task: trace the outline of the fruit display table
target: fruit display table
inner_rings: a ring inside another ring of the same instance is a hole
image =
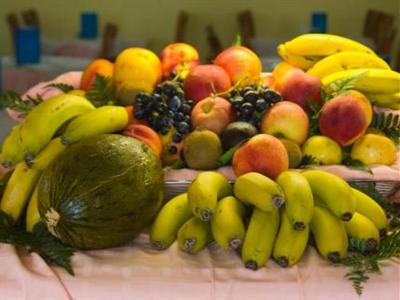
[[[89,251],[76,253],[72,260],[75,273],[74,278],[60,268],[51,268],[36,254],[29,255],[19,252],[12,246],[0,244],[0,283],[1,299],[21,299],[34,300],[73,299],[78,300],[85,299],[139,299],[143,300],[150,299],[211,299],[217,300],[224,299],[263,299],[284,300],[299,299],[340,299],[345,300],[349,299],[394,300],[400,298],[400,266],[390,260],[384,264],[382,277],[374,274],[365,286],[361,299],[355,292],[350,282],[344,278],[346,268],[336,267],[320,258],[314,249],[309,247],[301,262],[292,268],[284,269],[270,260],[266,267],[256,272],[244,268],[238,256],[232,252],[225,252],[213,244],[196,256],[180,252],[175,242],[168,251],[158,252],[150,247],[147,234],[142,234],[133,242],[127,246],[106,250]]]

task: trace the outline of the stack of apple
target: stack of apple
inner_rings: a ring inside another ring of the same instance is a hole
[[[82,89],[89,89],[95,74],[111,77],[116,98],[122,103],[130,106],[132,118],[125,132],[140,139],[149,145],[163,161],[164,165],[172,165],[183,158],[189,168],[203,170],[218,168],[218,158],[226,151],[235,147],[232,164],[236,176],[253,170],[273,178],[286,169],[298,167],[304,155],[312,156],[318,164],[340,164],[343,159],[343,147],[351,146],[351,157],[367,164],[393,164],[396,157],[396,145],[381,132],[368,132],[373,113],[370,96],[357,90],[357,85],[338,94],[328,88],[337,81],[327,82],[312,69],[320,63],[322,69],[333,62],[324,63],[324,57],[311,56],[313,61],[291,54],[290,41],[278,48],[283,60],[271,73],[263,73],[260,58],[250,49],[240,46],[233,46],[220,53],[211,64],[200,64],[199,55],[195,48],[185,43],[171,44],[164,48],[159,57],[149,50],[141,48],[128,48],[118,56],[114,65],[104,60],[96,60],[86,68],[82,78]],[[273,93],[277,101],[264,103],[264,108],[257,113],[257,121],[241,118],[238,107],[234,108],[234,95],[240,91],[251,92],[255,97],[251,109],[256,111],[256,101],[262,102],[262,92]],[[316,46],[312,39],[321,39],[327,49],[343,41],[349,43],[347,39],[328,35],[307,35],[300,41],[306,50]],[[145,118],[140,110],[145,109],[138,99],[143,97],[163,104],[149,109]],[[356,64],[349,68],[357,69],[368,68],[387,69],[383,62],[380,66],[374,58],[374,64],[369,62]],[[176,116],[180,110],[170,110],[171,100],[177,105],[188,104],[179,120]],[[310,136],[310,117],[317,118],[319,134]],[[163,117],[165,125],[161,127],[152,126],[148,119]],[[340,45],[343,53],[353,49],[357,47],[351,44]],[[167,96],[160,96],[161,91],[172,84],[173,88]],[[321,98],[322,91],[332,93],[329,101]],[[391,80],[400,84],[400,77],[397,72]],[[317,114],[309,108],[311,103],[320,110]],[[353,58],[347,53],[343,59]],[[307,47],[307,38],[312,41]],[[308,66],[302,67],[304,61]]]

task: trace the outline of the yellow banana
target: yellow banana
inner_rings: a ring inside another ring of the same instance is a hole
[[[181,250],[188,253],[192,254],[196,254],[205,248],[212,240],[212,235],[210,225],[210,223],[201,221],[198,217],[192,217],[184,223],[178,232],[178,245]]]
[[[323,201],[332,212],[339,218],[344,221],[349,221],[354,213],[355,211],[355,199],[350,186],[341,178],[328,172],[317,170],[308,170],[302,173],[309,182],[314,198],[318,198]]]
[[[41,172],[37,170],[33,170],[28,167],[25,162],[20,162],[16,167],[9,180],[7,184],[3,195],[1,201],[0,205],[0,209],[11,216],[15,222],[17,221],[23,212],[28,201],[32,191],[36,184],[38,179]]]
[[[22,146],[19,132],[21,125],[17,125],[19,126],[14,126],[3,142],[2,148],[1,163],[5,168],[11,168],[24,159],[24,150]]]
[[[271,211],[275,207],[279,208],[285,201],[283,192],[279,185],[275,182],[269,178],[261,174],[254,172],[250,172],[245,174],[238,177],[234,185],[234,195],[241,201],[246,204],[251,204],[264,211]]]
[[[39,223],[41,219],[38,207],[38,203],[39,199],[38,198],[39,184],[36,184],[36,186],[34,189],[30,198],[26,213],[26,229],[28,232],[32,232],[35,226],[35,225]]]
[[[292,266],[298,262],[301,258],[307,246],[309,234],[309,226],[307,225],[302,231],[298,231],[294,229],[287,213],[287,209],[282,209],[281,214],[281,221],[280,228],[275,241],[273,252],[273,257],[276,262],[282,267],[288,267]]]
[[[101,107],[83,114],[72,120],[67,126],[62,136],[63,143],[68,144],[76,142],[85,138],[100,134],[112,133],[123,129],[128,123],[128,113],[125,107],[117,106],[103,106]]]
[[[241,258],[247,268],[255,270],[264,266],[271,255],[276,235],[279,228],[279,220],[280,218],[278,209],[274,208],[268,213],[255,207],[254,208],[245,236],[241,251]]]
[[[300,173],[292,171],[284,171],[277,177],[276,181],[284,191],[286,212],[294,230],[304,230],[310,222],[312,216],[314,203],[313,199],[313,195],[309,184],[306,178]]]
[[[192,213],[188,202],[187,193],[183,193],[173,198],[166,203],[162,208],[158,214],[151,227],[150,234],[150,242],[154,248],[158,250],[162,250],[166,249],[176,240],[178,231],[185,222],[192,217]]]
[[[241,202],[231,195],[222,199],[218,202],[216,211],[211,220],[211,228],[214,239],[218,244],[221,247],[225,249],[231,248],[234,249],[238,249],[242,244],[244,238],[245,232],[245,227],[242,219],[245,213],[245,208]]]
[[[91,102],[82,97],[66,94],[62,94],[53,97],[43,102],[34,108],[30,112],[22,124],[20,130],[20,136],[25,155],[25,159],[29,162],[51,139],[58,129],[66,122],[79,115],[95,109]]]
[[[278,53],[282,59],[288,63],[293,66],[301,69],[306,70],[310,69],[313,65],[319,61],[322,57],[318,56],[303,56],[294,54],[289,51],[288,50],[285,46],[286,45],[280,44],[277,49]]]
[[[389,108],[396,110],[396,109],[400,109],[400,92],[392,94],[366,94],[367,98],[369,99],[371,103],[377,106]]]
[[[344,224],[331,212],[326,208],[315,206],[312,219],[310,223],[310,229],[313,235],[318,250],[321,255],[334,263],[338,262],[347,255],[348,244],[348,240]]]
[[[375,225],[370,219],[363,215],[357,212],[355,212],[352,219],[348,222],[344,222],[344,224],[347,234],[349,237],[364,241],[366,246],[367,250],[372,252],[376,250],[379,244],[380,238],[378,229]]]
[[[34,159],[28,162],[27,162],[30,168],[37,170],[45,170],[50,163],[62,152],[67,148],[67,145],[63,143],[61,137],[57,137],[49,142],[39,153]]]
[[[348,51],[340,52],[326,57],[322,59],[312,66],[307,72],[310,75],[318,77],[323,78],[333,73],[353,69],[367,68],[376,69],[383,69],[390,70],[390,66],[382,59],[377,56],[362,52]]]
[[[232,194],[232,190],[231,186],[226,178],[220,173],[213,171],[206,171],[198,174],[190,186],[188,190],[188,197],[192,212],[196,216],[202,220],[206,222],[210,221],[212,216],[215,212],[217,205],[217,201],[222,198],[228,196]]]
[[[374,55],[376,55],[373,50],[362,44],[356,41],[340,36],[329,34],[325,34],[312,33],[301,35],[289,41],[284,43],[285,48],[290,52],[296,55],[303,56],[323,56],[323,57],[335,54],[339,52],[348,51],[353,51],[362,52]]]
[[[353,193],[356,201],[356,212],[360,213],[372,221],[379,230],[381,236],[385,235],[389,224],[388,219],[385,212],[381,206],[374,200],[367,195],[360,191],[356,189],[352,188]]]
[[[364,93],[381,94],[394,94],[400,92],[400,73],[391,70],[377,69],[367,69],[357,69],[351,70],[341,71],[334,73],[322,78],[322,85],[329,88],[330,85],[350,78],[354,78],[354,89],[360,91]]]

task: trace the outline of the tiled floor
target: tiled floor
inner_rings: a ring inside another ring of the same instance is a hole
[[[5,110],[0,110],[0,145],[1,145],[3,140],[10,130],[15,124],[15,123],[8,115]]]

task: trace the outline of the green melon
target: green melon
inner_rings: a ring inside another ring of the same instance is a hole
[[[133,138],[119,135],[107,134],[89,138],[70,146],[45,170],[39,184],[39,212],[51,233],[67,244],[82,249],[98,249],[122,245],[134,239],[153,219],[162,205],[163,197],[163,171],[159,160],[153,153],[148,146]]]

